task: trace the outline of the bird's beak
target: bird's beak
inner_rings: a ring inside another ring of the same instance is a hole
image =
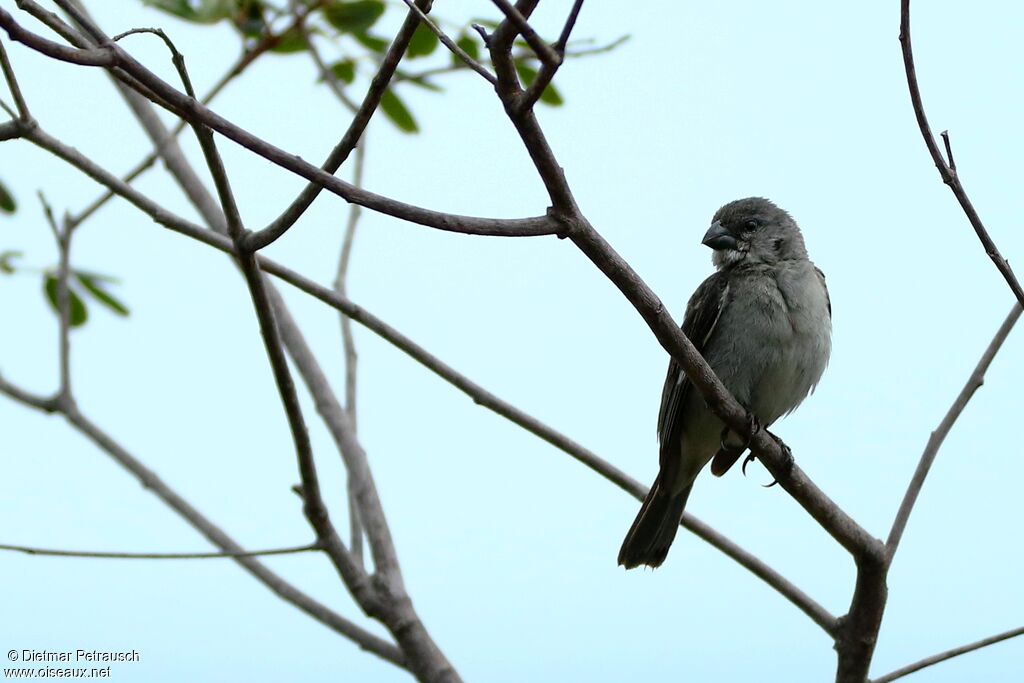
[[[702,240],[702,244],[708,246],[714,250],[733,249],[737,247],[737,238],[727,230],[719,221],[715,221],[707,231]]]

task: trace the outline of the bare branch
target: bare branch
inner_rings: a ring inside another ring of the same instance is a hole
[[[1024,634],[1024,627],[1019,627],[975,642],[936,654],[872,680],[871,683],[888,683],[933,665],[953,658]]]
[[[911,41],[910,22],[910,0],[901,0],[901,15],[900,40],[907,81],[914,112],[923,139],[944,183],[948,185],[962,208],[988,255],[1002,275],[1020,304],[1024,306],[1024,291],[1007,261],[1001,254],[988,233],[960,181],[949,145],[948,133],[943,134],[949,158],[949,164],[944,160],[926,115],[917,78]]]
[[[358,143],[390,82],[399,63],[405,53],[419,23],[419,19],[415,12],[410,11],[383,59],[358,110],[338,145],[334,148],[323,165],[323,172],[334,174],[347,159],[352,150]],[[270,224],[246,239],[245,246],[247,250],[255,251],[267,246],[286,232],[298,219],[318,196],[323,187],[314,183],[307,186],[286,210]],[[417,0],[427,11],[433,0]]]
[[[297,26],[304,26],[302,21],[315,7],[311,7],[297,15],[291,26],[276,34],[266,35],[252,47],[244,52],[221,77],[201,100],[205,104],[209,104],[233,80],[244,73],[258,58],[270,50],[281,41],[283,35]],[[116,195],[112,191],[107,191],[79,212],[68,219],[70,225],[77,226],[86,221],[108,201]],[[159,158],[163,143],[143,158],[122,179],[129,184],[152,167]],[[176,138],[189,124],[181,119],[169,135],[171,139]]]
[[[477,235],[517,237],[539,236],[557,234],[557,223],[546,216],[517,219],[497,219],[455,215],[414,206],[354,187],[328,172],[278,148],[224,119],[193,99],[179,92],[153,74],[113,43],[99,48],[80,50],[56,44],[21,28],[8,13],[0,8],[0,25],[12,38],[54,58],[80,64],[122,68],[133,77],[125,82],[130,86],[144,85],[139,91],[159,105],[189,121],[208,126],[262,157],[311,181],[311,185],[280,219],[282,225],[299,216],[319,192],[321,187],[345,199],[370,209],[414,223],[441,230]]]
[[[60,403],[73,401],[71,390],[70,351],[70,331],[71,323],[69,281],[70,270],[69,265],[72,230],[66,226],[62,229],[58,224],[52,209],[41,190],[38,194],[46,220],[54,237],[58,251],[58,267],[56,275],[56,296],[58,319],[59,357],[59,388],[55,399]]]
[[[323,59],[313,40],[313,38],[304,21],[300,21],[296,25],[308,47],[307,50],[321,76],[337,99],[353,114],[357,113],[358,107],[348,96],[331,70]],[[292,11],[298,13],[298,0],[291,0]]]
[[[543,62],[535,80],[529,87],[519,105],[522,108],[532,108],[553,79],[558,69],[564,61],[565,49],[582,7],[583,0],[575,0],[559,38],[553,48],[559,56],[559,61],[552,63]]]
[[[500,9],[542,62],[547,65],[556,65],[560,63],[563,56],[541,39],[520,11],[507,0],[492,0],[496,6]]]
[[[370,586],[358,576],[348,576],[345,583],[365,612],[383,623],[400,644],[410,670],[422,681],[457,683],[461,678],[434,642],[415,610],[404,588],[392,540],[366,457],[317,362],[277,291],[259,278],[277,321],[283,346],[288,349],[330,431],[338,443],[350,475],[359,481],[357,500],[370,541],[377,571]],[[228,232],[224,218],[176,145],[171,143],[162,152],[166,165],[196,207],[215,231]],[[166,131],[147,103],[133,92],[125,98],[154,142],[166,139]],[[109,43],[101,30],[66,0],[55,0],[81,25],[86,27],[89,33],[105,44]],[[330,549],[334,544],[343,547],[335,534],[323,544],[340,572],[342,556]],[[134,82],[124,81],[131,88],[137,87]]]
[[[358,357],[352,332],[350,318],[341,314],[340,319],[346,370],[346,409],[355,425],[357,421],[357,402],[356,398]],[[347,297],[347,277],[356,231],[361,213],[360,207],[356,205],[350,209],[333,289],[342,297]],[[353,185],[362,186],[363,178],[363,169],[365,150],[361,145],[356,151],[353,179]]]
[[[372,634],[318,602],[270,570],[255,558],[245,555],[246,551],[222,530],[173,490],[161,479],[87,418],[73,405],[58,406],[57,402],[33,396],[0,378],[0,392],[25,405],[47,412],[62,412],[72,426],[94,443],[134,476],[138,481],[198,531],[214,545],[231,554],[236,562],[277,595],[336,632],[350,639],[360,647],[400,667],[406,667],[404,655],[392,644]]]
[[[9,90],[14,99],[18,114],[18,118],[24,121],[30,121],[32,118],[22,92],[19,86],[7,53],[5,48],[0,41],[0,70],[3,74]]]
[[[416,5],[413,0],[402,0],[438,38],[445,47],[454,54],[468,67],[483,77],[493,85],[497,85],[497,78],[481,64],[470,56],[463,50],[439,27],[424,13]]]
[[[886,544],[887,553],[891,562],[899,544],[910,516],[926,477],[947,435],[977,390],[984,382],[985,375],[991,363],[1022,313],[1022,306],[1016,302],[989,344],[971,375],[936,429],[931,434],[896,516]]]
[[[361,566],[356,563],[338,537],[321,494],[311,443],[302,413],[295,385],[290,372],[264,278],[252,253],[244,252],[241,245],[246,233],[222,159],[219,154],[211,131],[199,124],[192,124],[219,196],[230,236],[255,309],[266,351],[291,431],[302,481],[304,512],[317,535],[318,543],[331,559],[343,580],[364,608],[375,603],[378,598]],[[173,60],[189,96],[194,98],[194,91],[184,64],[184,59],[167,36],[160,30],[141,29],[136,31],[156,33],[165,41],[173,56]]]
[[[76,551],[7,544],[0,544],[0,551],[9,551],[38,556],[47,556],[81,558],[108,559],[182,560],[203,559],[215,559],[268,556],[294,554],[322,550],[318,544],[310,544],[281,548],[235,552],[176,552],[158,553],[134,552]]]
[[[564,56],[567,44],[580,12],[584,0],[575,0],[574,4],[568,16],[561,33],[553,48],[555,51]]]
[[[339,315],[345,363],[345,408],[350,418],[353,431],[357,430],[357,393],[358,357],[350,318],[343,315]],[[342,297],[347,297],[347,278],[356,231],[362,208],[354,204],[350,209],[333,289]],[[356,497],[358,490],[355,480],[350,477],[348,486],[351,552],[358,562],[362,562],[362,529]],[[365,143],[356,148],[353,176],[353,185],[362,188],[365,147]]]

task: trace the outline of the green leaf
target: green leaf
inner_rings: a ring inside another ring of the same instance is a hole
[[[13,264],[13,260],[23,257],[23,252],[11,250],[8,251],[0,252],[0,273],[7,274],[13,274],[16,270],[16,268]]]
[[[325,19],[333,26],[342,32],[351,33],[365,33],[378,20],[385,10],[385,3],[381,0],[343,0],[332,2],[323,9]]]
[[[1,181],[0,184],[0,212],[11,214],[15,212],[17,206],[13,197]]]
[[[388,118],[402,131],[408,133],[415,133],[419,131],[418,126],[410,111],[390,88],[384,91],[380,103],[380,107]]]
[[[479,61],[480,55],[480,47],[476,40],[469,34],[463,32],[456,41],[456,45],[464,51],[469,56],[473,59]],[[452,59],[454,64],[462,64],[462,60],[456,55],[452,53]]]
[[[356,33],[352,35],[359,43],[371,50],[378,53],[382,53],[386,51],[389,45],[389,41],[385,39],[366,33]]]
[[[421,22],[417,27],[409,43],[407,51],[407,55],[410,59],[427,56],[433,53],[438,46],[440,41],[438,37],[426,24]]]
[[[238,8],[232,18],[236,27],[244,36],[252,38],[257,38],[262,36],[267,26],[263,13],[263,3],[259,0],[237,0]]]
[[[541,94],[539,98],[540,101],[551,106],[560,106],[564,104],[564,100],[559,91],[555,87],[552,82],[548,84],[548,85]]]
[[[280,35],[277,42],[270,51],[281,54],[288,54],[303,51],[308,48],[308,44],[302,32],[297,28],[292,28]]]
[[[435,83],[428,80],[425,76],[412,74],[396,69],[395,75],[403,81],[434,92],[443,92],[443,88]]]
[[[99,282],[111,280],[102,276],[95,276],[91,274],[76,271],[74,274],[76,278],[89,294],[91,294],[95,299],[120,316],[127,317],[130,313],[128,308],[119,300],[101,287]]]
[[[348,58],[337,62],[329,67],[331,72],[335,78],[347,84],[351,84],[354,80],[355,76],[355,60]]]
[[[211,24],[233,16],[237,8],[234,0],[179,0],[143,0],[145,4],[191,22]]]
[[[515,67],[524,87],[529,88],[536,80],[538,71],[523,61],[515,62]],[[563,104],[564,100],[552,83],[549,83],[540,96],[540,101],[551,106],[559,106]]]
[[[82,325],[87,321],[88,315],[87,309],[85,304],[75,291],[68,287],[69,303],[69,323],[71,327],[77,327]],[[53,310],[59,315],[58,294],[58,281],[56,276],[52,274],[46,274],[44,277],[44,291],[49,302]]]

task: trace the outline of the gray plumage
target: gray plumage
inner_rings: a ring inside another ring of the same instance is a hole
[[[828,362],[831,348],[831,308],[824,276],[808,258],[802,235],[792,216],[764,198],[746,198],[724,205],[715,215],[702,243],[712,248],[716,272],[700,285],[688,303],[682,328],[729,391],[765,428],[797,407],[816,386]],[[676,533],[695,477],[714,458],[711,472],[720,477],[743,453],[743,439],[730,431],[723,442],[724,425],[708,408],[674,360],[669,363],[658,420],[660,471],[619,552],[618,563],[629,569],[643,564],[655,568],[663,562]]]

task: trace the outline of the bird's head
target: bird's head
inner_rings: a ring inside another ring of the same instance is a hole
[[[714,250],[713,262],[717,268],[746,264],[763,264],[770,265],[786,260],[806,259],[807,255],[802,236],[796,223],[789,214],[767,199],[754,197],[733,201],[720,208],[714,215],[712,224],[701,242]]]

